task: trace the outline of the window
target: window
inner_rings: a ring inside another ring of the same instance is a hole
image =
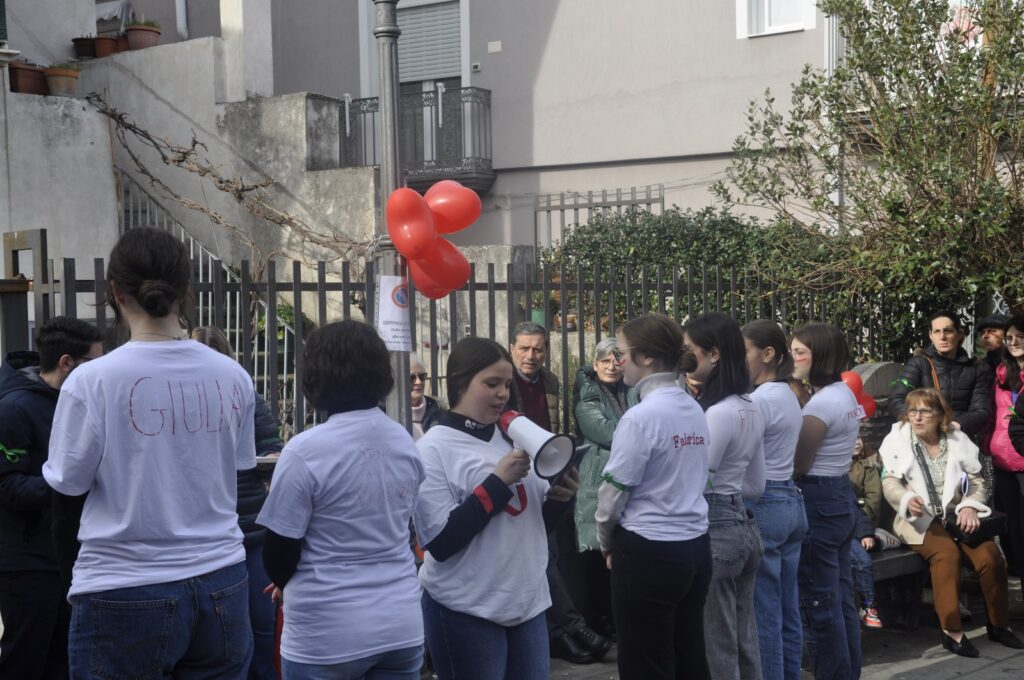
[[[746,38],[761,35],[805,30],[815,28],[817,10],[815,0],[736,0],[737,20],[737,38]]]

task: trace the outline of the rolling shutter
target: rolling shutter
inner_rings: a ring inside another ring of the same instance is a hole
[[[461,76],[460,2],[455,1],[398,9],[398,22],[402,33],[398,42],[400,81],[413,82]]]

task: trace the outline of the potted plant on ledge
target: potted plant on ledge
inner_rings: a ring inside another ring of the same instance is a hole
[[[73,64],[64,63],[52,65],[44,71],[49,91],[51,95],[70,97],[75,97],[77,94],[77,84],[80,73],[79,68]]]
[[[161,31],[158,23],[151,20],[143,20],[141,21],[130,21],[125,27],[129,50],[135,50],[142,49],[154,46],[158,44]]]

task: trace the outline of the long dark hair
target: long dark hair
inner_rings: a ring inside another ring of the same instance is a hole
[[[741,331],[745,339],[750,341],[754,346],[761,350],[772,348],[775,353],[776,362],[775,362],[776,379],[787,378],[793,374],[793,363],[789,350],[786,336],[779,324],[773,321],[765,319],[758,319],[742,326]]]
[[[191,314],[191,263],[187,250],[181,241],[165,231],[152,228],[132,228],[123,234],[113,248],[109,258],[107,272],[108,299],[117,319],[121,321],[121,315],[113,293],[114,286],[121,293],[132,297],[150,317],[163,318],[172,312],[175,303],[179,303],[178,314],[188,321]]]
[[[667,316],[659,313],[650,313],[645,315],[631,319],[621,326],[619,331],[630,345],[630,357],[635,361],[637,352],[656,361],[662,371],[678,372],[683,353],[682,330],[678,324]]]
[[[848,369],[850,358],[848,342],[842,332],[834,326],[821,323],[810,323],[794,331],[793,338],[806,346],[811,352],[811,368],[807,381],[815,388],[820,388],[841,380],[841,373]]]
[[[719,360],[703,383],[697,400],[705,411],[712,406],[729,396],[746,394],[750,388],[749,372],[745,357],[745,347],[741,330],[737,323],[729,316],[720,312],[711,312],[697,316],[684,325],[683,330],[690,340],[706,352],[718,348]]]
[[[1020,377],[1021,367],[1016,358],[1012,356],[1004,345],[1002,352],[1002,363],[1006,370],[1006,375],[999,387],[1005,390],[1016,392],[1020,390],[1022,386]],[[1024,334],[1024,315],[1014,315],[1007,323],[1006,328],[1007,332],[1012,328]]]
[[[457,406],[461,398],[477,373],[498,361],[503,360],[512,365],[512,360],[508,351],[496,342],[487,338],[473,337],[467,337],[456,343],[452,350],[447,362],[447,389],[449,402],[453,408]]]

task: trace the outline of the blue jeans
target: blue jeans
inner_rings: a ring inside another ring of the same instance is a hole
[[[249,583],[249,613],[253,636],[253,655],[248,674],[248,680],[278,680],[278,675],[274,663],[276,624],[276,607],[269,594],[262,592],[271,583],[263,565],[262,552],[262,545],[258,545],[246,551],[246,566]]]
[[[193,678],[244,679],[251,659],[253,642],[248,610],[248,586],[245,565],[241,562],[206,574],[179,581],[78,595],[72,598],[73,609],[69,640],[70,678],[101,677],[107,680],[171,677],[181,680]]]
[[[754,608],[754,591],[762,550],[760,538],[752,513],[749,515],[740,494],[730,495],[711,493],[704,495],[708,503],[709,535],[712,555],[712,576],[704,609],[704,635],[708,663],[712,678],[727,680],[760,680],[762,676],[758,643],[758,633]]]
[[[755,590],[755,606],[763,680],[800,680],[803,634],[799,605],[798,573],[802,543],[808,528],[802,493],[794,481],[782,481],[767,481],[765,491],[756,503],[747,503],[757,521],[764,550],[759,568]]]
[[[807,475],[797,482],[803,492],[809,529],[802,546],[799,570],[800,604],[806,644],[816,680],[857,680],[861,669],[860,622],[854,599],[851,571],[850,546],[855,530],[855,509],[850,502],[851,488],[848,476],[822,477]]]
[[[491,680],[549,680],[549,646],[546,619],[544,612],[516,626],[503,626],[490,621],[452,610],[437,602],[424,590],[422,601],[426,639],[435,671],[440,680],[484,679]]]
[[[307,664],[281,659],[283,680],[418,680],[423,662],[423,649],[421,644],[416,646],[394,650],[347,662],[330,665]]]
[[[853,583],[856,595],[860,598],[861,605],[865,607],[874,606],[875,595],[874,588],[873,561],[869,554],[862,545],[859,539],[855,538],[851,541],[850,553]]]

